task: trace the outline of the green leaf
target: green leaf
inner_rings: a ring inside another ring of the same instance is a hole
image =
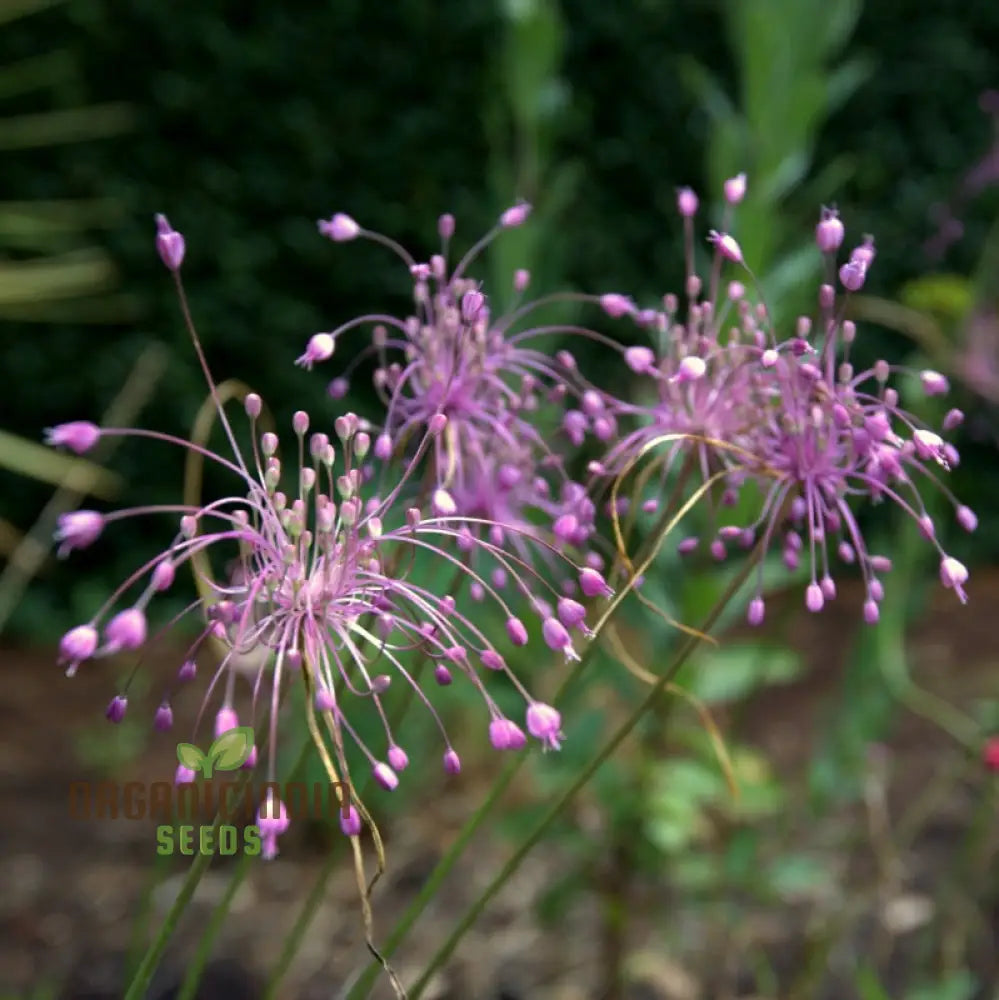
[[[252,750],[254,734],[251,726],[240,726],[227,731],[218,737],[209,749],[207,757],[217,770],[234,770],[239,768],[249,757]]]
[[[200,771],[206,762],[206,758],[197,746],[187,743],[180,743],[177,747],[177,756],[180,764],[196,772]]]

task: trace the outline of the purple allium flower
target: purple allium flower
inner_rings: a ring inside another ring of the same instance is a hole
[[[350,412],[335,419],[336,442],[323,432],[309,433],[309,418],[302,410],[293,415],[291,461],[285,466],[277,433],[260,431],[261,399],[252,393],[244,401],[252,439],[252,454],[241,453],[192,326],[190,332],[232,451],[231,456],[159,432],[108,428],[101,433],[149,437],[193,451],[235,477],[235,493],[194,506],[180,504],[120,511],[104,516],[88,511],[64,516],[57,537],[67,551],[93,542],[106,523],[129,517],[170,515],[180,522],[170,546],[143,563],[110,597],[90,621],[67,632],[60,645],[60,658],[73,674],[81,662],[147,646],[147,610],[155,596],[174,585],[178,569],[198,558],[199,597],[185,614],[200,618],[200,633],[186,654],[176,679],[178,685],[195,679],[197,654],[210,639],[223,653],[207,691],[202,718],[220,690],[214,721],[215,737],[241,724],[231,702],[237,677],[249,672],[253,690],[250,726],[267,721],[269,778],[274,777],[278,719],[286,686],[302,681],[330,728],[339,772],[349,776],[348,745],[353,743],[382,787],[394,789],[409,759],[390,729],[381,699],[392,684],[409,685],[436,723],[444,746],[444,769],[458,774],[461,764],[432,702],[413,675],[416,660],[426,657],[450,679],[473,686],[485,704],[491,742],[509,750],[523,744],[520,727],[506,717],[488,689],[501,672],[523,697],[526,729],[547,747],[557,745],[556,711],[534,699],[505,662],[479,623],[491,617],[465,610],[459,598],[435,593],[411,571],[425,557],[450,571],[457,594],[465,585],[493,608],[492,620],[506,620],[509,640],[541,650],[541,642],[570,658],[577,656],[568,630],[551,611],[562,596],[519,551],[540,550],[542,559],[571,570],[586,593],[603,593],[605,585],[594,570],[571,562],[555,544],[524,528],[480,514],[456,513],[444,503],[427,512],[403,496],[426,455],[449,429],[450,420],[438,411],[427,418],[413,455],[392,468],[392,488],[383,495],[364,496],[372,471],[364,462],[373,442],[366,423]],[[371,704],[383,727],[382,753],[367,746],[351,720]],[[288,822],[283,805],[276,803],[260,823],[269,857]],[[586,634],[585,608],[573,601],[560,606],[563,621]],[[518,485],[513,464],[501,464],[494,475],[509,493]],[[168,691],[155,717],[156,728],[167,729],[173,722]],[[118,722],[127,702],[123,692],[110,705],[107,716]],[[192,780],[182,767],[175,780]],[[565,501],[578,510],[579,496]]]
[[[815,613],[836,596],[831,557],[858,564],[866,585],[864,619],[873,625],[884,589],[879,576],[890,569],[890,559],[869,552],[854,509],[859,503],[891,501],[912,517],[941,557],[940,580],[963,600],[967,569],[943,552],[919,492],[924,480],[939,486],[937,473],[958,463],[957,449],[899,405],[899,392],[888,384],[894,369],[885,361],[856,372],[847,357],[856,333],[831,280],[836,273],[835,250],[843,241],[842,224],[831,210],[823,209],[816,238],[826,256],[827,276],[819,290],[816,317],[800,316],[789,336],[777,336],[764,303],[752,304],[742,282],[730,282],[723,296],[723,266],[735,264],[752,277],[731,237],[712,232],[715,256],[707,282],[694,269],[692,219],[682,208],[687,246],[687,314],[681,321],[677,297],[667,296],[649,324],[640,310],[632,318],[658,333],[657,349],[630,348],[623,360],[642,382],[650,379],[656,394],[650,403],[637,398],[607,402],[620,427],[638,426],[621,434],[596,466],[597,474],[622,474],[655,449],[663,470],[642,501],[643,510],[655,510],[669,475],[684,467],[706,480],[717,474],[720,483],[709,501],[710,554],[725,559],[731,541],[746,550],[759,540],[766,550],[779,543],[787,567],[794,569],[804,560],[810,571],[805,606]],[[876,256],[873,238],[866,235],[839,273],[848,292],[861,287]],[[749,484],[764,496],[758,517],[750,524],[719,524],[722,509],[733,506]],[[949,389],[945,376],[925,370],[920,377],[927,395],[941,395]],[[761,579],[747,610],[750,623],[760,625],[765,616]],[[973,531],[978,519],[948,493],[962,528]],[[681,553],[693,552],[697,538],[680,541]],[[945,420],[945,430],[960,424],[960,413]]]
[[[592,330],[561,322],[524,328],[538,308],[559,299],[598,304],[611,316],[632,311],[632,304],[620,296],[559,295],[524,303],[521,296],[529,281],[527,271],[515,274],[513,305],[504,315],[494,315],[489,297],[468,271],[480,254],[502,230],[527,219],[527,205],[520,204],[504,212],[496,226],[452,267],[448,255],[456,223],[450,214],[440,221],[441,251],[422,264],[388,237],[359,228],[358,235],[391,248],[404,263],[413,279],[414,311],[406,318],[377,313],[359,317],[329,333],[314,336],[296,363],[305,367],[331,356],[338,340],[360,326],[373,328],[370,347],[350,353],[351,360],[344,374],[330,382],[330,395],[341,399],[357,366],[368,357],[377,361],[373,380],[385,407],[384,423],[374,441],[373,457],[385,463],[400,454],[409,455],[432,420],[446,418],[446,429],[432,442],[431,507],[437,516],[465,516],[473,534],[479,533],[476,521],[491,522],[494,543],[508,535],[519,559],[528,558],[526,541],[548,525],[559,545],[584,550],[593,532],[595,509],[584,488],[566,475],[566,459],[589,433],[608,441],[615,432],[613,413],[606,412],[601,393],[581,377],[568,350],[551,356],[536,345],[539,338],[562,334],[605,340]],[[544,433],[539,416],[545,409],[562,422],[562,436]]]

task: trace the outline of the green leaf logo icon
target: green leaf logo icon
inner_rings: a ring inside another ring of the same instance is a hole
[[[180,764],[196,773],[201,770],[206,762],[205,757],[197,746],[187,743],[179,743],[177,749],[177,756]]]
[[[210,777],[212,768],[228,771],[238,769],[250,756],[253,745],[253,728],[248,726],[240,726],[229,730],[218,737],[208,750],[204,770],[205,778]]]
[[[177,755],[179,762],[184,766],[195,772],[201,771],[206,780],[213,776],[213,769],[226,771],[235,770],[242,766],[250,756],[253,746],[253,729],[249,726],[242,726],[231,729],[220,735],[211,746],[205,755],[194,744],[184,743],[178,744]]]

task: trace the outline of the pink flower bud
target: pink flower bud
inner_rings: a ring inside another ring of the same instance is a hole
[[[944,587],[955,591],[962,603],[966,603],[966,595],[962,586],[969,578],[968,571],[964,564],[952,557],[946,556],[941,560],[940,569],[940,578]]]
[[[224,706],[217,712],[214,724],[214,734],[216,738],[229,731],[238,727],[239,723],[238,716],[234,709],[228,706]]]
[[[823,208],[821,214],[820,222],[816,226],[815,236],[818,247],[822,253],[835,253],[843,242],[845,231],[843,224],[839,219],[836,210]]]
[[[522,225],[528,217],[531,211],[531,204],[522,201],[503,212],[500,218],[500,225],[505,228],[513,228]]]
[[[461,769],[461,764],[460,757],[453,749],[449,748],[443,755],[443,764],[445,772],[452,775],[456,775],[460,773]]]
[[[746,174],[743,171],[736,176],[725,181],[723,187],[725,199],[731,205],[737,205],[742,201],[746,193],[747,185]]]
[[[307,345],[305,352],[296,359],[295,364],[308,370],[312,369],[313,364],[326,361],[333,355],[335,348],[335,338],[329,333],[317,333],[311,337]]]
[[[505,670],[506,666],[505,662],[501,656],[493,650],[487,649],[480,652],[480,659],[484,667],[491,670],[498,671]]]
[[[55,540],[60,543],[57,553],[59,558],[63,558],[71,551],[88,547],[99,537],[103,530],[104,520],[100,514],[91,510],[80,510],[60,515],[58,519]]]
[[[100,436],[100,428],[95,424],[85,421],[74,421],[54,426],[45,430],[45,443],[50,446],[65,447],[77,454],[83,454],[89,451],[96,443]]]
[[[957,506],[956,517],[958,522],[963,529],[968,532],[973,532],[977,529],[978,521],[977,517],[969,507],[964,505]]]
[[[164,214],[156,214],[155,221],[157,229],[156,244],[157,250],[165,266],[170,270],[174,272],[178,271],[183,261],[185,253],[185,242],[183,236],[172,228]]]
[[[812,582],[806,589],[806,606],[808,610],[814,613],[822,610],[825,600],[821,589],[818,584]]]
[[[455,230],[455,219],[453,215],[449,213],[445,213],[440,216],[438,222],[438,231],[441,238],[446,240],[451,238],[454,234]]]
[[[345,810],[341,807],[340,814],[340,827],[345,836],[352,837],[357,836],[361,833],[362,823],[360,815],[355,807],[352,804],[347,806]]]
[[[743,264],[743,257],[741,248],[736,240],[730,235],[711,230],[708,241],[713,244],[720,255],[733,263]]]
[[[617,318],[632,313],[635,308],[633,303],[626,296],[616,293],[608,293],[600,296],[600,305],[607,314],[613,318]]]
[[[172,728],[173,722],[173,713],[169,704],[163,703],[157,709],[154,716],[153,724],[155,729],[160,732],[167,732]]]
[[[747,611],[747,620],[750,625],[755,627],[762,624],[765,616],[765,608],[764,599],[757,597],[752,599],[749,603]]]
[[[118,724],[124,719],[127,709],[128,702],[126,696],[116,695],[109,703],[105,712],[105,717],[114,724]]]
[[[590,567],[585,567],[580,572],[579,577],[580,587],[584,595],[591,598],[600,596],[609,597],[613,595],[613,590],[599,571]]]
[[[643,374],[654,369],[655,365],[655,356],[652,350],[647,347],[641,346],[628,347],[624,352],[624,358],[625,362],[632,371],[638,374]]]
[[[394,771],[401,771],[407,769],[409,762],[409,758],[405,751],[397,745],[393,745],[389,747],[387,755],[389,764]]]
[[[920,373],[920,378],[924,392],[929,396],[934,396],[944,394],[948,391],[950,387],[947,378],[942,374],[936,371],[930,370],[925,370]]]
[[[146,618],[143,611],[138,608],[130,608],[119,613],[112,618],[105,627],[105,635],[108,645],[113,651],[138,649],[145,641],[147,632]]]
[[[544,703],[534,702],[528,708],[526,714],[526,721],[528,732],[534,737],[552,749],[559,749],[561,737],[561,714],[554,708]]]
[[[514,274],[513,283],[514,290],[519,293],[526,290],[530,281],[530,272],[525,269],[517,269]]]
[[[61,639],[59,663],[70,663],[74,668],[79,662],[89,659],[96,650],[98,643],[98,632],[92,625],[79,625],[68,631]]]
[[[361,232],[360,226],[350,216],[343,213],[337,213],[329,220],[320,220],[318,226],[320,233],[336,242],[343,242],[355,239]]]
[[[840,282],[849,292],[856,292],[862,289],[866,278],[866,266],[853,260],[840,267],[839,274]]]
[[[526,628],[523,623],[519,618],[511,616],[505,623],[506,631],[511,642],[516,646],[525,646],[528,642],[528,634]]]
[[[495,749],[502,750],[520,750],[526,743],[526,736],[520,728],[510,720],[503,718],[491,720],[489,728],[490,741]]]
[[[161,592],[168,590],[174,581],[175,577],[175,569],[173,563],[169,558],[165,558],[157,564],[152,574],[151,581],[154,590]]]
[[[684,187],[677,190],[677,207],[680,215],[686,218],[691,218],[696,214],[699,205],[699,201],[694,191],[688,187]]]
[[[376,762],[373,768],[372,774],[377,783],[387,790],[392,791],[398,786],[399,781],[398,777],[389,765],[382,762]]]

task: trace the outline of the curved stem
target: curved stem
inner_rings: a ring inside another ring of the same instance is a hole
[[[410,993],[410,1000],[418,1000],[433,975],[450,956],[468,929],[472,926],[493,896],[497,893],[574,797],[589,781],[598,769],[630,734],[645,713],[654,706],[701,640],[691,635],[686,641],[667,671],[661,676],[626,722],[621,725],[610,739],[580,772],[570,785],[553,804],[485,889],[461,917],[454,929],[432,958]],[[707,617],[701,631],[706,632],[710,630],[728,603],[748,577],[762,553],[762,548],[758,546],[756,553],[745,565]]]
[[[503,794],[528,756],[524,754],[511,760],[502,771],[486,800],[466,822],[448,852],[438,863],[424,887],[406,910],[390,934],[382,953],[387,958],[391,956],[427,905],[440,885],[460,858],[466,846],[490,814],[493,806]],[[698,488],[694,495],[675,512],[667,507],[636,556],[634,571],[627,584],[615,593],[594,629],[594,637],[553,697],[556,704],[581,674],[597,647],[597,639],[638,579],[654,560],[666,538],[677,524],[711,487],[717,477],[713,477]],[[371,962],[347,994],[346,1000],[360,1000],[369,994],[379,971],[378,965]],[[692,635],[681,651],[681,656],[685,658],[701,638]],[[712,611],[706,627],[710,628],[718,614]],[[617,535],[621,548],[623,543],[618,525]],[[736,587],[746,578],[740,573]],[[754,557],[746,564],[750,567],[756,563]],[[758,547],[757,556],[763,550]],[[666,684],[672,675],[667,675]]]

